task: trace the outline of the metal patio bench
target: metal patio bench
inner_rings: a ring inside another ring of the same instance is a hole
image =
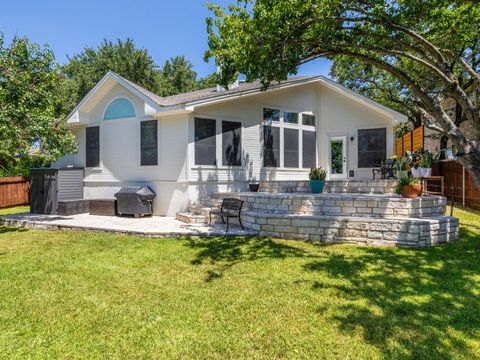
[[[238,199],[232,198],[225,198],[222,203],[220,209],[212,209],[210,212],[210,216],[209,225],[211,225],[212,219],[212,215],[220,216],[223,223],[227,225],[227,233],[229,229],[229,222],[230,218],[238,218],[242,231],[244,228],[240,216],[244,201]]]

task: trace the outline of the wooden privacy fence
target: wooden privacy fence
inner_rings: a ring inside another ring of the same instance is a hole
[[[0,178],[0,208],[3,208],[21,205],[25,205],[29,203],[29,195],[30,183],[28,179],[23,177],[6,177],[4,178]]]
[[[480,189],[477,188],[468,172],[464,168],[461,164],[453,160],[446,160],[444,161],[435,162],[433,167],[432,172],[435,175],[443,176],[445,183],[445,195],[450,200],[453,196],[456,203],[478,209],[480,209]]]
[[[424,127],[422,126],[413,130],[413,131],[406,134],[402,137],[396,139],[396,153],[397,157],[404,156],[407,151],[413,152],[424,148]]]

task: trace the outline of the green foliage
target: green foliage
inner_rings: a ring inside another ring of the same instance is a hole
[[[454,215],[461,217],[461,240],[433,248],[419,249],[380,248],[333,244],[322,246],[308,242],[264,238],[220,237],[181,239],[154,239],[84,231],[48,231],[0,227],[0,292],[1,296],[0,347],[4,359],[64,359],[91,358],[128,359],[135,358],[158,359],[369,359],[478,359],[480,355],[480,306],[479,215],[455,208]],[[464,213],[471,218],[467,227]],[[13,211],[0,209],[0,214]]]
[[[168,96],[186,92],[198,89],[197,74],[193,69],[193,65],[183,56],[176,56],[166,61],[161,71],[161,83],[160,96]]]
[[[423,168],[432,168],[434,157],[433,153],[429,151],[423,151],[420,156],[420,166]]]
[[[418,185],[419,183],[419,179],[411,176],[406,176],[408,177],[403,177],[398,179],[397,182],[396,192],[399,196],[401,194],[401,190],[402,186],[410,185],[408,186]]]
[[[48,164],[67,153],[75,152],[76,148],[74,136],[67,128],[64,120],[57,119],[55,115],[55,108],[59,100],[58,93],[59,79],[53,53],[47,46],[43,47],[32,43],[26,38],[14,38],[9,46],[4,45],[4,37],[0,33],[0,174],[7,175],[25,175],[31,166],[35,166]]]
[[[411,162],[409,158],[405,157],[401,157],[396,159],[396,165],[397,171],[407,171],[409,166]]]
[[[232,81],[239,72],[245,74],[248,80],[261,79],[265,89],[273,82],[285,80],[289,74],[296,74],[299,65],[319,57],[325,57],[335,61],[332,75],[338,80],[386,105],[408,114],[413,121],[423,120],[425,124],[450,140],[458,151],[469,155],[457,159],[466,167],[476,183],[480,188],[480,112],[477,105],[468,98],[468,87],[480,81],[480,7],[477,1],[428,0],[237,0],[236,4],[224,9],[219,6],[209,5],[214,17],[207,19],[207,29],[209,36],[209,49],[205,55],[206,59],[214,58],[217,64],[222,67],[221,81],[224,86]],[[442,101],[447,98],[454,99],[460,108],[459,119],[452,120],[447,112],[442,107]],[[474,131],[466,131],[458,125],[467,120],[471,121]]]
[[[309,175],[309,179],[312,180],[325,180],[327,175],[327,171],[321,167],[317,168],[311,168]]]

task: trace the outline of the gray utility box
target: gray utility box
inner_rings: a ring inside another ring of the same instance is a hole
[[[83,190],[84,168],[37,168],[31,170],[30,178],[31,182],[30,195],[30,212],[37,214],[58,214],[59,206],[59,202],[79,200],[83,200]]]

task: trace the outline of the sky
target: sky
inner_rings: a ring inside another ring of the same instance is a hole
[[[206,64],[202,58],[207,46],[207,39],[205,19],[210,14],[206,7],[207,0],[137,0],[133,1],[119,0],[86,0],[74,1],[44,0],[40,1],[26,0],[2,0],[0,12],[0,31],[4,34],[6,42],[10,42],[13,36],[29,37],[31,41],[41,44],[48,44],[55,54],[57,62],[64,63],[68,57],[81,52],[84,47],[96,47],[104,39],[112,40],[132,38],[137,47],[146,48],[158,65],[163,65],[166,60],[173,56],[184,55],[193,63],[195,71],[202,77],[216,71],[213,62]],[[320,59],[302,66],[299,70],[298,75],[328,75],[330,64],[328,60]],[[235,0],[210,0],[210,2],[225,6]]]

